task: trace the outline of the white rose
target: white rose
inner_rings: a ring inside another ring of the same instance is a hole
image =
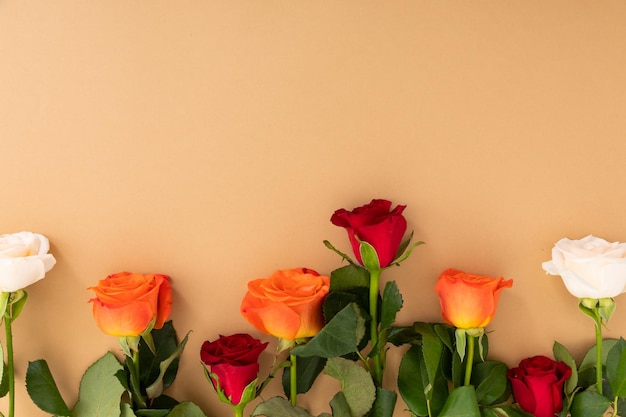
[[[589,298],[598,299],[615,297],[626,290],[626,243],[615,242],[610,243],[603,239],[590,235],[579,240],[562,239],[556,243],[552,251],[552,261],[544,262],[541,267],[548,273],[554,275],[560,275],[568,291],[573,295],[579,298]]]
[[[48,271],[55,265],[56,261],[53,255],[47,253],[49,249],[49,240],[44,236],[39,234],[28,232],[21,232],[17,233],[0,235],[0,292],[14,292],[24,288],[43,278]]]

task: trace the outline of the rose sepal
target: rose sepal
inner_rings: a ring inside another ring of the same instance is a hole
[[[484,328],[470,328],[466,329],[458,328],[455,331],[456,348],[457,352],[460,357],[461,361],[463,361],[465,356],[467,341],[467,336],[475,337],[479,339],[478,342],[480,358],[484,360],[484,350],[482,340],[485,333]]]
[[[0,296],[0,311],[3,313],[0,316],[0,324],[4,317],[13,321],[20,315],[26,302],[28,298],[28,295],[26,291],[22,289],[12,292],[3,292]]]
[[[248,384],[244,389],[240,400],[238,404],[234,404],[221,387],[218,375],[208,370],[207,366],[203,366],[205,376],[212,385],[218,396],[221,401],[234,407],[242,407],[257,397],[257,388],[258,378],[255,379]],[[263,383],[261,387],[264,387]]]
[[[351,257],[335,248],[328,240],[324,240],[323,242],[326,247],[331,250],[337,254],[342,258],[348,262],[353,265],[359,266],[359,264],[353,260],[352,261]]]
[[[139,348],[140,336],[120,336],[118,339],[119,344],[123,351],[126,356],[130,358],[133,354],[133,352],[138,352]]]
[[[278,338],[278,341],[276,349],[276,353],[280,353],[291,349],[297,345],[298,344],[295,340],[291,340],[282,338]]]
[[[616,305],[613,298],[603,298],[599,299],[591,298],[583,298],[579,300],[579,309],[585,314],[590,317],[595,321],[597,321],[599,316],[604,326],[609,321],[615,309]]]
[[[598,300],[598,308],[600,316],[604,319],[604,323],[608,322],[615,310],[616,304],[613,298],[603,298]]]
[[[4,316],[8,307],[9,301],[11,294],[10,292],[1,292],[0,295],[0,323],[1,323]]]
[[[402,243],[399,248],[395,259],[386,268],[393,265],[398,266],[409,257],[414,249],[419,246],[426,243],[422,241],[414,242],[412,245],[410,244],[414,234],[413,230],[408,239],[403,242]]]
[[[371,272],[378,272],[381,270],[379,258],[378,254],[376,250],[372,245],[365,241],[360,241],[359,251],[361,256],[362,261],[365,268]]]

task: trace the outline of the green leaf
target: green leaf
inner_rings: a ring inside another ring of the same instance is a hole
[[[127,403],[123,403],[121,407],[121,416],[119,417],[137,417],[133,410],[132,409],[131,405]]]
[[[59,391],[46,361],[42,359],[28,363],[26,378],[26,388],[29,395],[34,404],[42,410],[47,413],[59,416],[70,416],[70,411]]]
[[[508,367],[504,363],[497,361],[489,361],[477,363],[474,367],[471,377],[471,382],[476,388],[476,397],[479,404],[487,405],[491,405],[503,402],[510,396],[510,387],[507,376]]]
[[[454,389],[450,394],[439,417],[480,417],[480,412],[475,393],[474,387],[470,385],[471,386],[464,386]]]
[[[397,314],[401,310],[403,303],[403,299],[394,280],[386,283],[383,293],[381,311],[380,332],[384,331],[390,328],[394,322]]]
[[[372,271],[380,271],[380,264],[378,255],[375,249],[372,245],[365,241],[361,241],[359,248],[363,264],[367,270]]]
[[[369,307],[369,289],[367,288],[359,287],[351,289],[348,291],[332,291],[325,297],[323,305],[323,312],[326,323],[333,319],[335,315],[351,303],[355,303],[360,306],[369,319],[369,314],[367,314]]]
[[[412,414],[423,416],[428,415],[428,400],[426,397],[426,385],[424,381],[425,368],[421,346],[413,346],[403,355],[398,371],[398,381],[397,383],[399,392]]]
[[[169,415],[169,409],[139,409],[134,411],[136,416],[137,417],[164,417],[168,415]]]
[[[350,264],[332,271],[330,277],[330,291],[344,291],[355,288],[369,288],[369,271],[358,265],[354,264]]]
[[[394,412],[397,396],[396,392],[379,388],[378,387],[377,392],[376,399],[373,406],[372,412],[367,417],[392,417]]]
[[[367,413],[371,408],[376,398],[376,390],[370,374],[364,369],[354,362],[339,358],[332,358],[327,361],[324,373],[340,381],[342,391],[349,406],[352,417],[361,417]]]
[[[318,375],[322,372],[326,363],[326,358],[316,357],[318,356],[304,357],[300,357],[296,356],[297,388],[297,393],[299,394],[308,392],[311,388]],[[290,368],[284,368],[282,378],[283,390],[287,396],[290,391]]]
[[[433,326],[435,331],[441,340],[448,349],[453,353],[455,349],[454,347],[454,343],[451,336],[455,333],[455,328],[449,325],[440,323],[435,323]]]
[[[144,337],[139,341],[139,357],[140,381],[142,386],[148,386],[154,383],[161,373],[161,363],[172,356],[179,346],[177,335],[172,320],[166,321],[161,329],[153,329],[150,333],[156,354],[152,352]],[[176,377],[179,361],[177,356],[168,368],[163,376],[163,389],[167,389],[173,382]]]
[[[626,397],[626,341],[621,337],[615,345],[608,353],[606,364],[606,375],[612,391],[613,396],[622,397]]]
[[[427,379],[427,384],[425,387],[425,393],[428,400],[432,399],[432,390],[434,387],[437,374],[440,368],[440,364],[443,352],[444,346],[441,340],[435,331],[432,325],[425,323],[415,323],[416,330],[422,335],[422,353],[424,361],[424,370],[426,371]]]
[[[571,417],[602,417],[612,403],[605,397],[595,391],[587,390],[575,395],[571,410]]]
[[[261,416],[272,417],[314,417],[301,407],[293,407],[289,401],[281,397],[273,397],[266,401],[259,403],[253,411],[251,417]]]
[[[207,417],[199,407],[192,402],[184,401],[175,406],[167,415],[167,417]]]
[[[596,385],[596,381],[595,369],[596,365],[596,347],[595,343],[587,352],[584,356],[578,368],[578,386],[585,388]],[[606,365],[608,353],[617,342],[617,339],[604,339],[602,342],[602,364]]]
[[[499,417],[534,417],[530,414],[507,405],[508,406],[501,406],[490,408],[485,407],[481,408],[481,412],[484,417],[492,417],[490,416]]]
[[[421,344],[421,335],[417,332],[415,330],[414,326],[392,326],[389,330],[387,336],[388,341],[396,346],[400,346],[406,344]]]
[[[571,377],[566,381],[564,386],[564,390],[567,396],[571,395],[575,391],[577,387],[578,381],[578,376],[577,367],[575,361],[570,353],[563,345],[556,341],[555,341],[553,345],[553,353],[554,357],[557,362],[563,362],[571,368],[572,372]]]
[[[589,368],[595,368],[596,364],[596,348],[595,343],[586,353],[583,358],[580,364],[579,368],[579,372],[585,370]],[[617,339],[604,339],[602,342],[602,361],[605,365],[608,353],[617,342]]]
[[[359,308],[356,304],[351,303],[340,312],[328,323],[324,327],[318,334],[307,343],[292,349],[291,353],[302,357],[315,356],[327,358],[346,355],[357,350],[357,346],[365,332],[365,320],[361,314]]]
[[[176,360],[177,360],[182,353],[187,342],[189,334],[189,331],[182,341],[170,355],[168,358],[161,362],[159,366],[160,372],[157,378],[151,385],[146,388],[146,392],[149,398],[153,399],[161,395],[164,389],[164,377],[171,364]]]
[[[330,404],[332,411],[332,417],[353,417],[351,413],[350,408],[343,392],[339,391],[335,395],[331,401]]]
[[[429,415],[429,410],[435,414],[441,409],[447,397],[448,390],[446,381],[441,372],[435,375],[432,384],[429,380],[423,353],[421,346],[412,346],[405,354],[401,361],[398,372],[398,389],[403,399],[412,413],[416,415],[423,416]]]
[[[116,374],[122,367],[121,365],[111,352],[107,352],[104,356],[99,359],[87,369],[81,380],[78,401],[72,411],[72,417],[119,417],[120,413],[120,401],[124,388],[117,379]]]

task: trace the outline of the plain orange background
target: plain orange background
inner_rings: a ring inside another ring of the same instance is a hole
[[[171,395],[200,405],[208,416],[231,416],[204,378],[199,359],[200,344],[221,334],[247,332],[272,343],[243,320],[238,309],[249,280],[271,274],[276,269],[305,266],[326,274],[343,264],[321,243],[325,238],[349,252],[346,234],[328,221],[333,211],[385,198],[407,206],[405,214],[417,239],[427,241],[400,267],[385,272],[383,280],[395,279],[406,301],[397,323],[442,320],[433,285],[445,268],[515,279],[513,288],[503,293],[496,319],[490,326],[491,356],[513,366],[528,355],[550,354],[554,339],[568,347],[578,359],[593,342],[593,326],[557,277],[547,276],[541,268],[556,240],[593,234],[612,241],[626,241],[626,3],[619,1],[396,1],[152,0],[30,1],[0,0],[0,234],[29,230],[47,235],[58,263],[45,279],[29,288],[30,299],[15,326],[18,416],[45,415],[31,404],[23,383],[28,360],[46,358],[69,405],[74,403],[83,370],[108,350],[121,354],[116,340],[99,332],[91,316],[88,287],[112,273],[126,271],[171,274],[175,295],[172,318],[180,336],[193,329]],[[328,403],[338,384],[317,382],[312,393],[299,397],[299,403],[316,413],[329,410]],[[621,296],[606,336],[626,335],[626,297]],[[386,385],[393,388],[400,349],[392,349]],[[267,395],[280,392],[275,382]],[[397,416],[408,415],[398,403]],[[270,350],[262,359],[270,364]]]

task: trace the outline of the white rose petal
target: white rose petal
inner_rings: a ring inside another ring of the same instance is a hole
[[[0,235],[0,292],[14,292],[24,288],[45,277],[45,274],[55,265],[56,261],[53,255],[47,253],[49,249],[49,241],[45,236],[30,232],[19,232],[19,233]]]
[[[552,251],[552,261],[545,262],[541,265],[547,273],[553,275],[560,275],[568,291],[573,295],[579,298],[590,298],[597,299],[614,297],[626,291],[626,243],[615,242],[610,243],[603,239],[590,235],[578,240],[561,239],[555,245]]]

